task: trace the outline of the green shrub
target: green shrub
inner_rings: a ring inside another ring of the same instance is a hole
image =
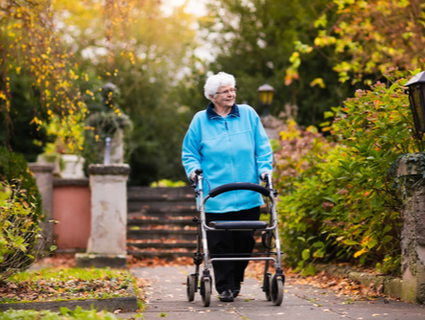
[[[0,223],[0,262],[4,261],[3,260],[4,255],[7,254],[8,249],[7,251],[6,244],[7,246],[7,241],[4,235],[3,228],[3,227]],[[12,190],[4,185],[0,184],[0,203],[7,200],[11,196]]]
[[[318,168],[317,166],[335,145],[327,140],[322,134],[318,133],[316,128],[310,127],[305,130],[300,129],[295,122],[289,121],[286,130],[280,133],[279,147],[275,148],[274,174],[275,178],[275,186],[279,192],[278,212],[281,228],[281,235],[285,248],[285,259],[288,264],[294,267],[298,265],[303,268],[305,260],[310,261],[310,246],[313,240],[318,245],[326,242],[326,236],[320,236],[324,210],[322,207],[323,199],[332,195],[332,190],[321,190],[321,182],[317,175]],[[316,255],[322,256],[324,249],[322,244]]]
[[[42,248],[36,246],[40,229],[39,228],[39,222],[42,218],[41,197],[37,188],[35,180],[28,168],[26,162],[22,156],[17,154],[12,153],[0,146],[0,185],[2,189],[10,189],[11,195],[0,198],[0,229],[1,233],[0,246],[0,280],[4,280],[11,275],[28,267],[34,262],[36,254]]]
[[[12,194],[7,200],[0,200],[0,225],[1,229],[0,242],[0,281],[7,279],[12,275],[29,267],[34,261],[38,250],[36,247],[39,237],[40,229],[37,222],[34,222],[35,205],[30,202],[23,201],[26,197],[25,190],[21,190],[12,185]]]
[[[280,132],[280,141],[272,140],[273,149],[275,157],[274,165],[275,179],[276,179],[275,186],[280,190],[281,194],[286,194],[292,192],[294,188],[294,184],[301,175],[308,170],[313,169],[320,160],[335,144],[328,141],[315,127],[311,126],[302,131],[294,121],[288,121],[285,127],[284,131]]]
[[[395,80],[392,76],[388,76],[388,84],[378,83],[366,91],[358,90],[355,97],[346,100],[341,110],[334,108],[333,112],[328,112],[325,116],[334,118],[333,123],[326,123],[338,145],[328,150],[326,155],[316,155],[316,163],[299,175],[290,191],[281,196],[279,206],[283,241],[285,245],[288,263],[296,265],[306,273],[314,272],[313,268],[306,264],[312,261],[326,261],[349,262],[362,265],[373,265],[382,272],[399,273],[400,261],[400,238],[401,220],[399,210],[401,203],[400,196],[393,187],[393,179],[388,176],[388,171],[400,155],[416,151],[417,147],[411,135],[413,125],[407,98],[403,86],[407,79]]]
[[[182,181],[173,181],[168,179],[164,179],[159,181],[150,183],[150,187],[155,187],[153,188],[160,187],[181,187],[189,185],[186,182]]]
[[[41,196],[36,185],[36,181],[28,167],[27,163],[22,155],[11,152],[6,148],[0,145],[0,181],[4,181],[10,183],[13,179],[18,189],[25,190],[27,191],[20,196],[26,196],[20,200],[29,202],[30,198],[36,208],[34,212],[34,222],[37,222],[42,215],[42,203]]]

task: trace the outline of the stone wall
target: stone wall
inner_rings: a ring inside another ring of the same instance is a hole
[[[398,179],[405,192],[402,211],[403,225],[401,236],[402,264],[402,276],[403,280],[401,297],[404,300],[414,303],[425,304],[425,186],[423,182],[423,177],[415,160],[414,154],[400,160],[398,170]]]

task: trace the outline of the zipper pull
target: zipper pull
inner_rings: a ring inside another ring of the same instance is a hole
[[[225,127],[227,131],[228,130],[228,126],[226,121],[225,123]]]

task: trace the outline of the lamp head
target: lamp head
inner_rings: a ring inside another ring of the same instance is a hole
[[[271,86],[266,83],[265,84],[261,86],[257,89],[258,95],[259,93],[259,98],[261,105],[265,107],[264,114],[265,115],[269,114],[268,113],[267,107],[272,103],[275,89]]]
[[[424,71],[417,74],[408,81],[405,85],[409,88],[407,92],[409,95],[409,100],[414,120],[415,128],[418,139],[422,139],[422,137],[425,132],[425,95],[424,97],[425,89],[425,71]]]

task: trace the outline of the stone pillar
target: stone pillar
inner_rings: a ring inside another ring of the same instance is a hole
[[[36,183],[42,198],[42,209],[46,219],[39,225],[42,229],[42,233],[46,240],[46,246],[49,247],[53,244],[53,229],[54,223],[49,223],[53,218],[53,176],[54,164],[48,163],[29,163],[28,165],[30,169],[33,173],[36,180]]]
[[[261,116],[260,119],[264,128],[269,139],[272,139],[279,140],[279,128],[281,128],[281,121],[275,117],[274,117],[270,115],[265,115],[267,116]]]
[[[401,298],[407,301],[420,304],[425,303],[425,184],[418,182],[424,178],[419,169],[420,163],[419,159],[422,158],[425,164],[425,153],[419,153],[417,154],[408,154],[400,160],[397,174],[399,181],[405,190],[405,195],[402,213],[403,217],[403,226],[401,236],[402,262],[402,273],[403,281]]]
[[[117,164],[107,165],[93,164],[88,167],[88,172],[90,176],[91,200],[91,230],[86,254],[76,254],[76,262],[78,267],[107,267],[105,266],[122,268],[126,267],[126,236],[127,214],[127,191],[126,182],[131,168],[126,164]]]

